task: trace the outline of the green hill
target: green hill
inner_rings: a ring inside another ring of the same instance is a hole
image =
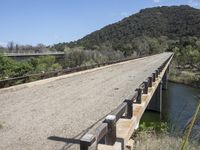
[[[179,40],[184,37],[200,37],[200,10],[191,7],[186,5],[182,5],[180,6],[172,6],[168,7],[166,6],[151,8],[144,9],[139,12],[124,19],[116,23],[107,26],[99,30],[92,33],[77,41],[69,43],[60,43],[54,46],[57,50],[63,50],[65,46],[72,47],[82,46],[85,49],[108,50],[106,49],[114,50],[118,50],[122,51],[127,55],[132,54],[135,50],[138,53],[146,53],[147,48],[149,53],[153,52],[157,52],[154,47],[158,47],[159,44],[166,43],[166,41],[171,42],[168,40]],[[163,45],[160,45],[159,48],[163,49]],[[166,50],[166,45],[164,45],[164,46]]]

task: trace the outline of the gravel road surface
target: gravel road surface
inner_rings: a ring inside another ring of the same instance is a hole
[[[172,54],[170,53],[163,53],[157,55],[146,57],[112,65],[71,74],[26,84],[0,90],[0,150],[54,150],[66,148],[67,141],[70,142],[75,143],[78,141],[70,139],[84,132],[88,128],[114,109],[128,96],[132,94],[137,87],[156,69]],[[54,136],[65,138],[65,142],[62,141],[50,140],[49,137]]]

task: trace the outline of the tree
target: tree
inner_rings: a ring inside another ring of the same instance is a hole
[[[37,44],[36,48],[41,51],[46,47],[44,44],[40,43],[38,44]]]
[[[12,40],[10,43],[9,41],[7,45],[9,52],[12,52],[14,49],[14,42]]]
[[[19,45],[17,43],[15,47],[17,54],[19,51]]]

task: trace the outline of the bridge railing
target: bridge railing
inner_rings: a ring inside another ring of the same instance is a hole
[[[165,67],[166,65],[173,56],[174,55],[172,55],[153,72],[134,92],[134,95],[130,96],[126,99],[124,100],[122,104],[121,104],[109,114],[107,116],[98,127],[94,130],[85,134],[80,140],[80,150],[96,150],[100,141],[103,141],[104,144],[109,145],[114,145],[117,139],[116,130],[117,132],[116,125],[117,121],[121,118],[131,119],[133,116],[133,105],[134,103],[141,104],[142,96],[142,94],[148,94],[148,88],[151,87]]]
[[[68,68],[60,70],[52,71],[43,73],[31,74],[18,77],[16,77],[0,80],[0,88],[8,87],[14,85],[15,85],[19,83],[25,83],[37,80],[44,79],[52,77],[54,77],[71,73],[85,70],[90,69],[107,65],[109,65],[117,63],[131,60],[144,57],[147,55],[143,55],[136,58],[126,58],[118,60],[115,60],[104,63],[91,65],[89,66],[80,66],[72,68]]]

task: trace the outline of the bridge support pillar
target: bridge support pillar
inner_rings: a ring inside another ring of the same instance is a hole
[[[168,84],[168,72],[166,71],[162,79],[163,87],[162,88],[163,90],[167,90]]]
[[[156,111],[161,113],[162,111],[162,83],[160,83],[157,88],[150,102],[149,103],[148,108],[147,106],[147,110],[149,110]]]

